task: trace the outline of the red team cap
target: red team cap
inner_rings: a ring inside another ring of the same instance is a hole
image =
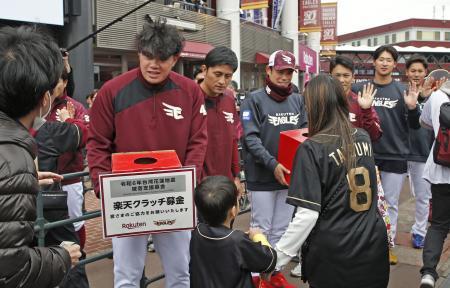
[[[297,67],[296,66],[296,59],[294,55],[294,54],[289,51],[281,50],[279,50],[272,53],[269,58],[268,67],[272,67],[276,70],[278,70],[291,69],[296,71]]]

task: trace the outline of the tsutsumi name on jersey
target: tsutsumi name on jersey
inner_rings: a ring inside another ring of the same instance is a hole
[[[372,146],[370,143],[366,142],[354,142],[354,150],[357,157],[367,156],[372,158],[373,154]],[[345,159],[344,155],[341,149],[339,148],[333,152],[328,155],[328,156],[334,160],[337,166],[339,166],[344,163]]]
[[[300,114],[296,114],[291,112],[288,112],[284,113],[277,113],[273,115],[268,114],[268,122],[274,126],[277,126],[285,124],[290,124],[297,125],[299,120]]]
[[[390,108],[389,109],[395,108],[398,103],[399,100],[393,100],[389,98],[377,98],[379,97],[375,98],[373,102],[373,106],[380,107]]]

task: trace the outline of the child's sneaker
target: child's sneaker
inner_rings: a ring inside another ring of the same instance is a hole
[[[301,277],[302,273],[301,272],[301,267],[302,267],[300,263],[295,267],[295,268],[290,271],[290,275],[293,277],[297,278]]]
[[[289,283],[281,272],[279,272],[277,273],[272,275],[270,282],[274,288],[296,288],[296,286]]]
[[[420,286],[420,288],[434,288],[435,286],[435,280],[433,276],[429,274],[424,274],[421,279]]]
[[[418,234],[412,234],[412,239],[411,237],[412,243],[413,248],[418,249],[423,249],[424,245],[424,237]]]

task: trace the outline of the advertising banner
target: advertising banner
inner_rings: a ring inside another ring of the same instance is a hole
[[[321,3],[321,21],[322,25],[321,36],[321,46],[330,46],[337,45],[338,41],[337,36],[337,3]]]
[[[298,21],[299,25],[299,32],[306,32],[304,33],[313,32],[317,32],[321,31],[320,0],[299,0],[299,17]]]

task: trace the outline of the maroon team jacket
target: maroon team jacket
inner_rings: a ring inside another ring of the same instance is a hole
[[[236,128],[236,123],[239,119],[236,109],[234,97],[231,92],[227,89],[224,94],[217,97],[208,97],[205,93],[205,104],[207,112],[207,122],[208,140],[207,151],[204,164],[202,178],[207,176],[220,175],[227,176],[232,180],[239,175],[239,172],[238,139]]]
[[[89,119],[86,108],[79,102],[67,96],[66,91],[64,91],[64,95],[60,97],[56,98],[52,104],[52,109],[50,113],[46,118],[47,121],[60,121],[56,111],[59,109],[66,108],[68,102],[73,103],[75,110],[74,120],[76,120],[77,127],[83,125],[87,128],[89,123]],[[84,163],[83,156],[81,148],[75,152],[67,152],[61,155],[58,159],[58,167],[56,172],[59,174],[63,174],[84,171]],[[62,183],[64,185],[72,184],[81,181],[81,177],[69,180],[63,180]],[[84,144],[79,146],[84,148]],[[71,122],[72,120],[67,121]]]
[[[378,116],[373,106],[368,109],[362,109],[359,105],[357,99],[358,96],[351,90],[348,96],[349,110],[349,115],[351,123],[356,127],[361,128],[367,131],[372,141],[376,141],[381,137],[382,133]]]
[[[197,84],[191,80],[174,72],[170,73],[167,80],[159,85],[150,85],[144,79],[139,69],[136,68],[105,83],[98,93],[90,114],[90,125],[87,148],[88,162],[95,191],[99,196],[98,178],[99,172],[111,172],[111,154],[118,152],[132,152],[174,149],[183,165],[196,165],[197,181],[201,175],[207,145],[206,114],[203,95]]]

